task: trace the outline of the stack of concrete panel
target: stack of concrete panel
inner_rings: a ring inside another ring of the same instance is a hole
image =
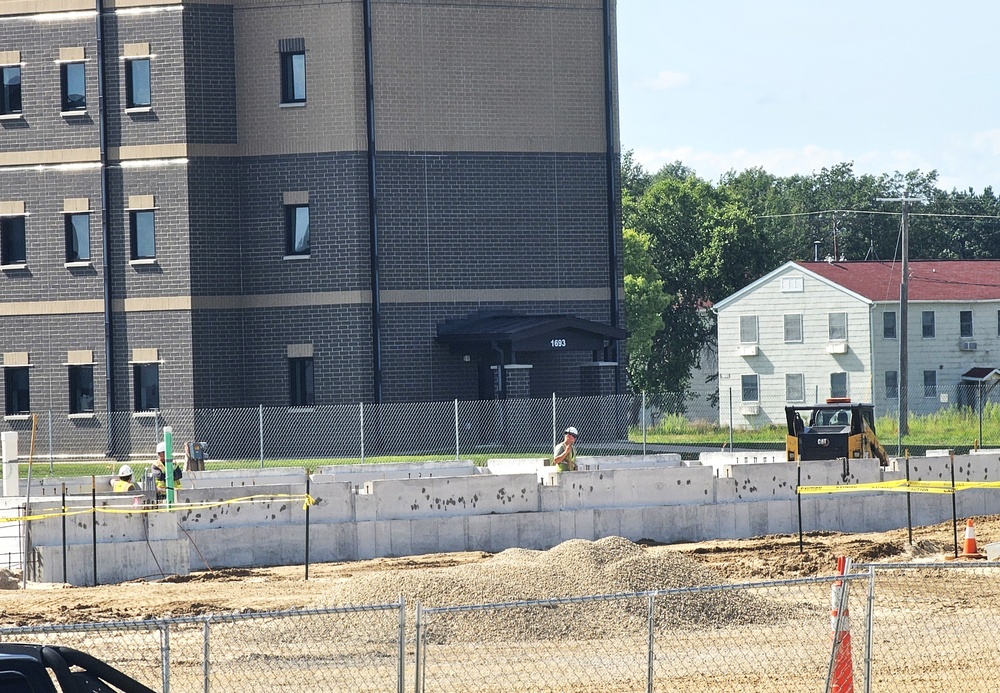
[[[364,489],[366,482],[378,480],[395,479],[411,479],[464,476],[476,474],[478,469],[471,460],[446,460],[414,463],[376,463],[322,466],[318,468],[313,476],[314,480],[332,480],[350,483],[360,491]]]

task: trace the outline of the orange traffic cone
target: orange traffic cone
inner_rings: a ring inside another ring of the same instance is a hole
[[[960,559],[985,560],[986,556],[982,554],[978,551],[973,521],[970,517],[967,521],[963,551],[956,557],[946,557],[946,560],[953,560],[956,558]]]
[[[843,604],[843,612],[840,611],[844,588],[843,581],[837,580],[833,585],[831,595],[831,625],[833,641],[833,662],[830,672],[830,693],[853,693],[853,666],[850,631],[849,611],[846,600]],[[837,560],[837,574],[842,575],[846,574],[847,558],[841,555]]]

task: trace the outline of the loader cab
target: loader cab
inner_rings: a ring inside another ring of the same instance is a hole
[[[831,398],[822,404],[799,406],[789,406],[785,408],[787,425],[786,454],[788,461],[815,460],[829,460],[841,458],[883,457],[870,448],[872,444],[878,445],[875,430],[874,405],[866,403],[855,403],[846,398]]]

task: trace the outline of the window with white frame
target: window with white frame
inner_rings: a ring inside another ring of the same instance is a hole
[[[885,371],[884,376],[885,398],[888,399],[898,399],[899,395],[898,372],[894,370]]]
[[[26,243],[25,216],[12,216],[0,218],[0,265],[7,266],[24,265],[26,261]]]
[[[938,393],[937,390],[937,370],[925,370],[923,373],[923,387],[924,391],[923,396],[926,398],[936,398]]]
[[[741,401],[746,402],[759,402],[759,376],[755,374],[741,376]]]
[[[29,367],[25,366],[4,367],[5,393],[5,413],[9,416],[23,415],[30,413]]]
[[[897,339],[897,315],[895,311],[885,311],[883,314],[883,339]],[[998,315],[998,325],[1000,325],[1000,315]]]
[[[962,310],[960,313],[960,336],[963,338],[971,338],[974,336],[973,321],[973,312],[970,310]]]
[[[929,339],[936,337],[935,312],[931,310],[932,311],[922,311],[921,318],[922,334],[922,338]]]
[[[742,315],[740,318],[740,342],[746,344],[753,344],[758,342],[758,317],[755,315]]]
[[[303,38],[283,39],[279,41],[281,89],[281,105],[300,105],[306,103],[306,59],[305,42]]]
[[[0,68],[0,116],[5,116],[16,118],[22,114],[21,65],[5,65]]]
[[[86,111],[87,107],[86,90],[86,74],[84,62],[63,63],[60,67],[61,91],[61,109],[63,113]]]
[[[828,317],[829,341],[847,341],[847,312],[838,312],[836,313],[829,313]]]
[[[803,341],[802,328],[802,314],[786,314],[784,317],[784,343],[799,343]]]
[[[158,410],[160,406],[159,399],[160,384],[159,379],[159,363],[134,363],[133,368],[133,378],[134,412],[147,412]]]
[[[804,374],[800,373],[790,373],[785,375],[786,402],[801,402],[805,400],[804,378]]]
[[[845,372],[835,372],[830,374],[830,398],[845,398],[849,396],[848,381],[848,374]]]
[[[151,62],[149,56],[129,58],[125,62],[126,102],[126,109],[147,109],[151,107]]]
[[[69,414],[85,414],[94,412],[94,368],[92,364],[68,365],[69,401]]]

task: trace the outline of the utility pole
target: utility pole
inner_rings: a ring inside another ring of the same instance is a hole
[[[901,454],[903,437],[908,434],[908,273],[908,216],[910,203],[923,203],[926,199],[909,197],[905,193],[903,197],[891,198],[875,198],[882,202],[901,202],[902,249],[898,332],[899,346],[899,367],[897,384],[899,409],[898,420],[897,455]]]

